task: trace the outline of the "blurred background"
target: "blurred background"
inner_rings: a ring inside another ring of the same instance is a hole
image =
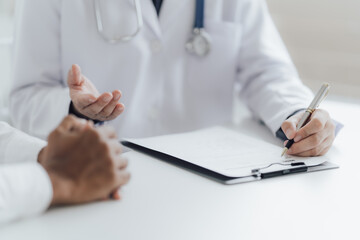
[[[360,99],[360,0],[355,0],[267,0],[271,14],[279,30],[302,79],[306,84],[314,90],[320,86],[321,82],[326,81],[332,84],[331,94],[341,96],[344,98],[355,98]]]
[[[277,26],[292,57],[302,79],[307,85],[315,91],[318,89],[322,82],[326,81],[332,83],[331,97],[342,100],[360,103],[360,0],[354,0],[267,0],[270,11]],[[11,46],[13,29],[14,15],[13,17],[15,0],[0,0],[0,112],[3,116],[6,115],[6,110],[1,110],[7,104],[10,85],[10,78]]]

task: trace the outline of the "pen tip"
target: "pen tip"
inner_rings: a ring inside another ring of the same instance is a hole
[[[281,155],[282,158],[286,153],[288,150],[289,149],[285,147],[283,150],[282,154]]]

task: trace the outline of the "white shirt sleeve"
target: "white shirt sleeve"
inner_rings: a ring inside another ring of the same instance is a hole
[[[7,222],[22,218],[36,215],[41,213],[47,209],[52,199],[52,187],[50,179],[46,172],[41,166],[40,164],[34,163],[15,163],[17,164],[0,165],[0,225]]]
[[[38,214],[42,212],[49,207],[53,194],[52,189],[52,185],[49,177],[41,165],[37,163],[37,158],[40,151],[46,144],[46,142],[29,136],[15,129],[4,123],[0,123],[0,224],[17,219]]]
[[[269,14],[265,0],[244,0],[240,11],[238,15],[241,23],[243,36],[242,40],[241,51],[239,55],[239,70],[238,79],[242,90],[240,94],[247,105],[254,115],[263,121],[275,135],[281,125],[291,114],[300,109],[306,109],[313,98],[313,93],[301,82],[296,69],[278,32]]]
[[[40,139],[32,137],[12,127],[5,123],[0,122],[0,164],[8,163],[23,162],[31,162],[36,163],[38,155],[41,149],[46,146],[46,142]]]

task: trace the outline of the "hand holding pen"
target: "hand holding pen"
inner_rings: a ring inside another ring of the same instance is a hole
[[[282,156],[286,153],[292,155],[307,157],[324,155],[330,148],[335,138],[335,125],[329,115],[325,110],[317,109],[322,100],[327,96],[330,87],[329,84],[325,83],[318,92],[308,108],[305,112],[301,112],[291,117],[283,123],[281,127],[289,141],[285,141],[285,147]]]

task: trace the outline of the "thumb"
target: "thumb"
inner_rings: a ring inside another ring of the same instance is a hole
[[[282,123],[281,128],[285,134],[288,139],[293,139],[295,137],[296,133],[296,127],[298,122],[299,122],[301,115],[302,114],[297,114],[284,121],[283,124]]]
[[[68,77],[68,84],[70,87],[74,86],[78,86],[82,84],[83,81],[82,80],[81,68],[77,64],[73,64],[69,72]]]
[[[64,118],[64,119],[59,126],[59,128],[60,128],[67,132],[76,131],[78,131],[82,129],[87,125],[87,121],[85,119],[81,119],[76,117],[72,115],[68,115],[68,116]]]

